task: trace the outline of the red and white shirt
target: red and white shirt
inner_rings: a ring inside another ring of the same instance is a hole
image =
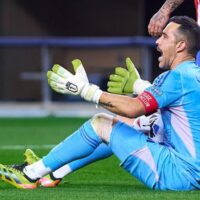
[[[196,17],[198,25],[200,25],[200,0],[194,0],[194,2],[196,10]]]

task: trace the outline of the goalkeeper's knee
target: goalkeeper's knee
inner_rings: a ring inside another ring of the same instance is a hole
[[[91,124],[94,129],[96,133],[105,143],[109,143],[110,139],[111,131],[112,133],[113,121],[114,117],[111,115],[104,113],[100,113],[95,115],[94,116],[91,120]]]

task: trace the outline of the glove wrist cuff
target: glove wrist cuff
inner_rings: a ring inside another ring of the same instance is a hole
[[[98,104],[99,102],[100,97],[102,93],[102,89],[101,91],[98,86],[93,84],[88,84],[90,83],[86,84],[83,88],[81,92],[81,97],[88,101],[94,102],[94,103]]]
[[[95,91],[92,101],[93,102],[97,104],[99,104],[99,100],[101,95],[102,95],[103,91],[102,90],[98,88],[99,89]]]
[[[135,94],[139,95],[140,94],[147,88],[152,85],[151,84],[151,83],[147,81],[141,79],[137,79],[134,83],[133,85],[133,89],[134,93]]]

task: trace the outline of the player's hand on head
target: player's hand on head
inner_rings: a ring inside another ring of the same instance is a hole
[[[150,21],[148,25],[148,31],[151,36],[153,36],[157,37],[161,35],[164,28],[166,24],[169,19],[170,16],[167,14],[161,11],[158,11],[158,12],[154,14],[150,20]]]
[[[98,101],[102,92],[97,85],[89,84],[89,83],[87,75],[81,61],[78,59],[76,59],[72,61],[73,68],[75,72],[75,74],[73,74],[66,69],[61,66],[57,64],[55,64],[52,68],[52,70],[48,71],[47,74],[48,83],[52,90],[59,93],[63,94],[74,95],[78,95],[88,101],[92,101],[96,103],[98,103]]]

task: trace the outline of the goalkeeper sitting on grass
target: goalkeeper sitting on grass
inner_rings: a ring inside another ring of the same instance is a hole
[[[108,85],[108,91],[112,93],[125,94],[141,93],[146,87],[150,86],[150,83],[141,79],[136,68],[130,59],[131,58],[127,58],[126,63],[127,69],[120,67],[115,67],[115,74],[110,75]],[[45,187],[53,187],[59,184],[63,177],[93,162],[107,158],[113,155],[111,148],[103,143],[102,142],[95,150],[92,154],[83,158],[74,161],[70,163],[65,165],[53,172],[39,179],[40,186]],[[136,120],[120,116],[117,116],[117,119],[126,123],[138,130],[144,132],[152,141],[161,143],[163,140],[163,133],[162,135],[163,128],[163,124],[159,114],[155,113],[149,116],[142,116],[135,119]],[[24,154],[25,158],[25,162],[30,165],[41,159],[30,149],[27,149]]]
[[[108,85],[108,91],[112,93],[125,94],[132,94],[134,90],[133,86],[135,82],[139,82],[135,88],[135,95],[138,91],[140,92],[151,84],[149,82],[141,80],[138,72],[131,60],[128,57],[126,60],[126,65],[127,69],[120,67],[115,67],[115,74],[110,75]],[[60,183],[63,177],[87,165],[96,161],[104,159],[109,157],[113,154],[110,148],[106,145],[102,143],[103,144],[99,145],[93,153],[85,158],[79,159],[63,166],[57,170],[39,179],[40,186],[45,187],[54,187]],[[129,118],[118,116],[117,117],[119,120],[124,122],[143,132],[150,137],[150,139],[156,142],[162,142],[162,131],[163,126],[162,121],[158,113],[156,113],[149,116],[143,116],[139,117],[135,120]],[[31,149],[27,149],[24,154],[25,158],[25,162],[30,165],[40,160],[40,159]]]
[[[195,56],[200,47],[200,28],[193,19],[184,16],[172,17],[164,29],[162,34],[156,41],[157,49],[161,54],[158,59],[160,68],[169,69],[154,80],[153,84],[148,87],[140,94],[136,98],[104,92],[97,86],[89,83],[84,69],[82,63],[78,60],[72,61],[75,71],[75,75],[57,65],[48,74],[49,83],[52,89],[59,93],[71,95],[78,95],[85,100],[102,106],[106,109],[118,115],[133,118],[153,113],[160,109],[161,116],[163,120],[164,133],[164,139],[162,144],[154,142],[146,135],[142,132],[122,122],[112,115],[101,113],[94,116],[89,120],[83,124],[80,128],[54,148],[45,156],[40,160],[30,165],[23,165],[16,167],[9,167],[4,165],[0,165],[0,178],[9,183],[19,188],[36,188],[40,178],[60,168],[66,164],[90,155],[103,143],[109,147],[114,155],[119,159],[123,168],[150,188],[162,190],[191,190],[200,189],[200,125],[199,121],[200,115],[199,111],[200,107],[199,101],[200,97],[200,69],[195,63]]]
[[[108,89],[109,93],[126,94],[136,94],[140,93],[147,87],[151,85],[150,83],[141,79],[139,73],[130,59],[131,58],[126,58],[126,64],[127,70],[126,68],[118,67],[115,68],[115,73],[109,76]],[[38,184],[43,187],[54,187],[58,185],[65,176],[79,169],[92,163],[109,157],[113,155],[112,151],[110,147],[103,143],[102,142],[95,150],[91,155],[85,157],[66,164],[60,168],[45,176],[40,178],[38,181]],[[163,139],[163,135],[162,133],[163,129],[163,125],[161,117],[158,113],[154,113],[149,116],[142,116],[135,119],[120,116],[116,116],[117,119],[128,124],[138,130],[142,132],[148,136],[151,141],[162,143]],[[25,165],[30,165],[40,160],[40,159],[31,149],[27,149],[24,154],[25,160]],[[16,169],[19,165],[13,165]],[[59,67],[60,69],[60,66],[54,66],[54,68]],[[51,84],[51,82],[48,83]]]

